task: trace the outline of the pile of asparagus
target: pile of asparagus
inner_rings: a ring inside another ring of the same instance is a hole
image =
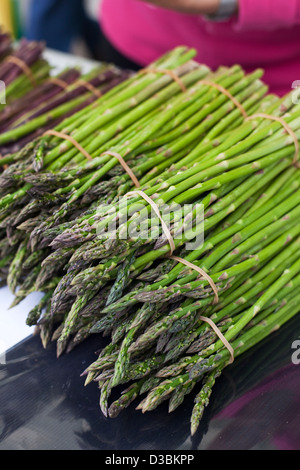
[[[58,356],[71,350],[92,334],[102,334],[111,341],[86,371],[86,384],[95,381],[101,390],[100,407],[106,416],[115,417],[140,395],[145,395],[138,408],[144,412],[152,410],[164,401],[169,400],[169,410],[174,411],[191,391],[199,387],[191,420],[191,433],[196,432],[217,378],[232,360],[232,355],[206,319],[211,319],[234,349],[234,359],[261,341],[299,312],[298,288],[300,280],[299,170],[295,157],[295,142],[280,123],[260,116],[246,120],[235,103],[208,82],[214,82],[227,89],[249,115],[263,113],[284,119],[300,140],[300,106],[293,103],[292,93],[281,99],[267,93],[260,69],[248,75],[238,66],[213,71],[193,61],[194,51],[177,48],[150,66],[147,73],[139,73],[111,90],[97,101],[65,119],[55,130],[72,136],[81,147],[55,136],[44,135],[4,161],[8,167],[0,176],[0,247],[1,253],[0,276],[16,296],[15,305],[36,289],[45,293],[41,301],[28,316],[27,324],[38,326],[43,345],[56,340]],[[128,164],[139,182],[139,189],[159,207],[163,218],[169,221],[177,258],[170,257],[171,245],[160,220],[111,152],[120,155]],[[179,257],[206,271],[218,289],[218,303],[210,282],[193,269],[178,261]],[[112,389],[122,385],[126,388],[119,400],[109,405]],[[186,89],[184,93],[169,74],[163,72],[172,69]],[[189,203],[189,214],[185,216],[180,209]],[[190,251],[186,242],[199,241]]]

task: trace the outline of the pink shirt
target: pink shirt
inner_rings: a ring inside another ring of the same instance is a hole
[[[219,23],[211,22],[200,16],[186,15],[156,7],[139,0],[102,0],[101,13],[101,22],[104,33],[115,47],[127,57],[143,66],[148,64],[169,50],[179,45],[184,45],[196,48],[198,52],[197,60],[208,65],[214,70],[221,65],[241,64],[248,73],[258,67],[265,69],[264,81],[270,85],[270,91],[282,95],[291,90],[293,82],[300,79],[300,0],[239,0],[240,7],[238,17],[228,22]]]

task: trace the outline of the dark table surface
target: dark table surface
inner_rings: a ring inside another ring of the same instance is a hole
[[[264,342],[235,361],[218,380],[198,433],[191,440],[189,424],[194,395],[189,396],[181,407],[172,414],[168,414],[166,405],[162,405],[155,411],[144,415],[135,410],[134,403],[115,420],[110,420],[103,417],[99,409],[99,392],[95,383],[84,388],[84,378],[80,376],[84,369],[95,360],[95,353],[104,341],[98,336],[92,337],[70,354],[57,360],[54,343],[44,351],[38,337],[31,337],[19,344],[7,353],[6,364],[0,365],[0,450],[177,450],[255,450],[300,450],[300,366],[292,363],[292,345],[300,336],[300,318],[299,316]]]

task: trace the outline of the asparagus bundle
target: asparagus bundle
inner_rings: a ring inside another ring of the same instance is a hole
[[[5,97],[6,104],[24,95],[34,87],[42,82],[49,76],[50,70],[50,66],[46,60],[42,57],[45,46],[43,43],[22,39],[19,44],[8,57],[5,57],[0,64],[0,80],[5,83],[6,89],[1,91],[0,98],[2,104]],[[3,109],[3,103],[0,107]]]
[[[57,126],[62,121],[95,101],[100,94],[104,94],[129,77],[130,72],[120,70],[113,66],[105,64],[94,69],[83,77],[78,69],[68,69],[57,76],[45,81],[33,90],[4,108],[0,115],[0,152],[3,156],[16,153],[28,143],[43,135],[47,130]]]
[[[138,74],[115,88],[95,103],[65,120],[56,130],[72,136],[81,146],[82,151],[67,141],[61,142],[57,136],[43,136],[18,153],[3,160],[11,165],[1,176],[1,249],[3,257],[1,275],[16,295],[16,303],[34,290],[44,290],[45,296],[28,317],[28,324],[39,326],[44,347],[51,339],[57,341],[57,355],[70,350],[93,333],[102,333],[112,340],[88,369],[86,383],[96,380],[101,390],[101,410],[113,418],[140,394],[148,393],[140,406],[144,412],[155,408],[164,400],[170,399],[170,412],[177,408],[198,383],[204,383],[197,397],[192,419],[192,434],[196,431],[216,378],[229,363],[230,353],[204,318],[210,318],[231,343],[237,357],[298,313],[297,287],[299,280],[299,174],[294,164],[295,144],[280,123],[260,117],[245,121],[233,102],[202,78],[226,87],[249,115],[259,112],[284,118],[299,140],[300,136],[300,106],[292,103],[292,94],[280,99],[266,94],[267,89],[260,79],[261,70],[247,76],[240,67],[222,68],[214,73],[190,60],[194,52],[179,48],[151,65],[152,72]],[[174,254],[209,273],[219,292],[219,302],[215,305],[210,283],[169,255],[171,247],[160,220],[151,214],[151,205],[142,204],[141,192],[132,194],[133,182],[110,153],[122,155],[139,180],[141,190],[161,210],[162,216],[170,219],[170,231],[175,243]],[[108,407],[108,401],[113,388],[127,382],[130,386],[117,401]],[[164,69],[174,70],[187,90],[184,94]],[[189,251],[186,244],[205,233],[205,242]],[[185,204],[190,204],[188,218],[179,209]],[[205,213],[199,224],[199,204]],[[87,162],[83,149],[93,158]],[[165,215],[163,208],[167,205],[170,210]]]

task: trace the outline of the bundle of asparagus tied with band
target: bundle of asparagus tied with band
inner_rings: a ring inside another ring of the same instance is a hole
[[[267,93],[260,70],[248,75],[239,67],[221,68],[215,73],[191,60],[194,52],[179,48],[111,91],[92,105],[66,119],[51,135],[45,135],[5,161],[11,166],[1,174],[0,227],[1,275],[16,295],[16,304],[35,289],[46,293],[40,304],[29,315],[27,324],[39,326],[43,344],[56,339],[58,356],[72,349],[91,334],[102,333],[111,339],[97,360],[86,369],[86,384],[96,380],[101,390],[101,410],[113,418],[139,395],[147,394],[139,406],[144,413],[168,399],[170,411],[176,410],[187,394],[200,384],[192,418],[192,434],[196,431],[217,377],[227,365],[298,313],[299,253],[299,174],[296,151],[300,134],[300,106],[293,103],[292,94],[280,99]],[[108,405],[112,389],[123,384],[129,385],[118,401]],[[186,244],[199,239],[198,245],[189,250]],[[188,217],[180,209],[186,204],[190,204]],[[166,229],[165,219],[171,223]]]
[[[44,43],[22,39],[16,48],[0,62],[0,79],[5,85],[5,90],[3,90],[1,86],[0,95],[0,109],[3,109],[5,104],[15,100],[21,96],[23,96],[33,88],[45,80],[49,76],[50,70],[50,66],[47,61],[43,58],[43,54],[45,47]]]
[[[44,134],[46,130],[51,129],[67,118],[95,101],[102,95],[129,77],[130,72],[122,71],[115,67],[107,64],[103,64],[85,75],[81,75],[80,69],[68,69],[56,76],[48,79],[25,95],[5,107],[0,114],[0,152],[2,156],[16,153],[23,148],[27,143]]]

